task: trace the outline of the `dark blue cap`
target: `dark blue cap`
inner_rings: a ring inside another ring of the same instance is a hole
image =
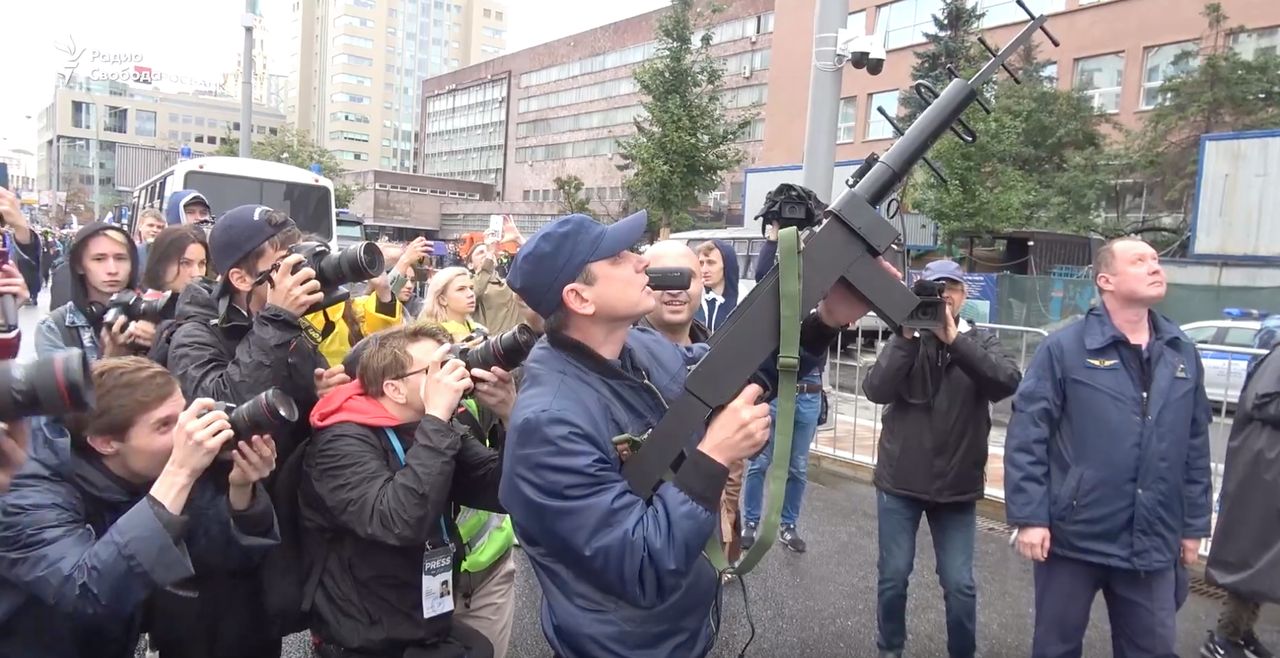
[[[223,278],[235,264],[277,234],[294,224],[290,222],[278,222],[274,225],[266,220],[273,211],[269,206],[249,204],[236,207],[217,218],[209,235],[210,259],[217,274]]]
[[[541,228],[520,247],[512,263],[507,283],[533,311],[545,319],[561,307],[563,289],[577,279],[588,264],[615,256],[633,247],[643,238],[647,225],[647,211],[640,211],[613,224],[605,225],[586,215],[576,214],[560,218]]]
[[[921,276],[924,279],[929,281],[952,280],[957,282],[964,283],[964,273],[960,265],[954,261],[948,260],[938,260],[928,263],[925,267]]]

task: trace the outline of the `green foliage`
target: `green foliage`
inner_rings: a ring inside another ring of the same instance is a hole
[[[971,77],[985,62],[988,57],[977,41],[984,12],[973,6],[970,0],[946,0],[939,13],[933,15],[934,32],[925,34],[929,47],[915,52],[916,62],[912,70],[912,81],[928,81],[941,93],[951,79],[945,69],[949,65],[964,77]],[[903,123],[904,128],[917,118],[927,105],[907,88],[901,95]]]
[[[1217,2],[1204,6],[1207,31],[1201,40],[1199,53],[1188,53],[1174,64],[1186,66],[1188,70],[1165,81],[1161,87],[1162,103],[1146,115],[1144,126],[1128,142],[1128,155],[1134,168],[1163,191],[1168,209],[1181,212],[1189,218],[1197,171],[1200,135],[1209,133],[1279,127],[1280,123],[1280,58],[1273,54],[1259,55],[1248,61],[1230,48],[1230,35],[1242,28],[1228,28],[1228,17]],[[1190,59],[1198,55],[1200,61],[1195,65]]]
[[[990,233],[1021,229],[1088,232],[1110,181],[1102,126],[1106,121],[1094,113],[1089,100],[1080,93],[1057,90],[1042,75],[1047,62],[1040,61],[1033,44],[1016,55],[1011,66],[1024,82],[1019,86],[1006,78],[997,83],[992,116],[980,112],[969,120],[979,139],[969,146],[952,137],[943,137],[929,155],[943,170],[949,184],[944,185],[931,178],[918,178],[916,198],[912,199],[917,209],[938,222],[947,236],[963,233]]]
[[[338,178],[344,171],[339,159],[329,151],[317,145],[306,130],[300,130],[290,126],[284,126],[274,135],[255,135],[252,143],[251,154],[253,158],[280,162],[307,169],[314,163],[320,163],[321,174],[334,182],[335,208],[347,208],[360,190],[357,186],[338,182]],[[239,156],[238,138],[228,129],[213,155]]]
[[[710,54],[711,33],[705,33],[698,44],[693,44],[693,33],[720,9],[696,9],[694,0],[673,0],[671,8],[657,23],[658,54],[633,74],[644,96],[644,115],[635,122],[637,133],[619,144],[619,152],[625,162],[618,169],[631,172],[625,184],[633,203],[650,211],[650,237],[693,226],[689,211],[698,205],[698,196],[720,188],[723,174],[739,166],[746,156],[734,144],[752,122],[754,115],[736,114],[730,118],[717,92],[724,77],[722,65]]]
[[[574,175],[564,176],[558,176],[552,180],[554,189],[560,192],[561,202],[561,209],[564,214],[590,214],[591,208],[590,202],[583,197],[584,183],[578,176]]]

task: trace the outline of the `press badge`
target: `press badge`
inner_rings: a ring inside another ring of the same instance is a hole
[[[454,611],[454,602],[452,584],[452,564],[453,552],[451,547],[447,545],[442,547],[425,551],[423,562],[422,589],[423,616],[426,620]]]

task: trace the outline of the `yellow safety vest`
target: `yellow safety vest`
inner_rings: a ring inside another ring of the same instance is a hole
[[[461,566],[462,571],[472,573],[482,572],[491,566],[508,552],[514,544],[514,531],[509,515],[462,507],[456,522],[462,539],[466,547],[466,556]],[[474,400],[463,400],[463,404],[474,417],[479,419],[479,414]]]

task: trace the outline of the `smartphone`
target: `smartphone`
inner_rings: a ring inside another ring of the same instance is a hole
[[[7,189],[9,189],[10,185],[8,167],[7,163],[0,162],[0,187]]]
[[[692,283],[693,270],[689,268],[669,267],[651,267],[646,270],[649,280],[649,287],[655,291],[687,291]]]

